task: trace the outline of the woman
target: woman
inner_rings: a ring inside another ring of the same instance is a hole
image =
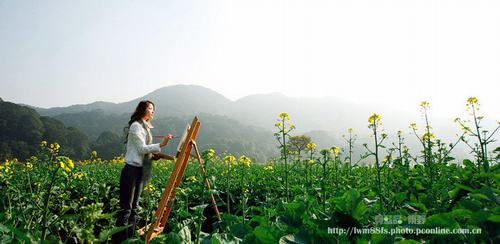
[[[150,101],[141,101],[138,105],[131,117],[127,127],[125,127],[126,135],[126,142],[125,166],[121,172],[120,185],[120,205],[121,209],[118,213],[117,220],[117,226],[123,226],[130,225],[127,229],[113,236],[113,243],[119,243],[128,238],[133,236],[136,228],[136,217],[139,198],[145,184],[149,182],[151,174],[151,166],[152,154],[160,152],[160,148],[166,146],[172,137],[170,134],[164,137],[161,143],[152,144],[152,136],[150,130],[152,127],[150,123],[154,116],[155,110],[154,104]]]

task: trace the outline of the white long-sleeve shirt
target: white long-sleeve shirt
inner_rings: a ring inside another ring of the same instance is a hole
[[[146,130],[138,121],[134,121],[131,125],[128,132],[128,136],[127,147],[125,157],[125,162],[130,165],[139,167],[143,167],[143,159],[146,154],[160,152],[161,150],[159,143],[147,145],[146,142],[148,132],[150,134],[149,128]]]

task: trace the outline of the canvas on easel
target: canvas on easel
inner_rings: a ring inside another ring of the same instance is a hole
[[[176,154],[177,158],[180,152],[181,152],[182,146],[184,143],[186,139],[189,132],[190,127],[188,123],[183,131],[183,135],[180,138],[180,139],[177,149],[177,156]]]
[[[155,213],[155,217],[154,222],[142,228],[138,231],[141,236],[145,236],[147,244],[154,238],[163,232],[175,199],[176,191],[182,180],[189,158],[190,158],[192,149],[194,149],[195,153],[194,157],[196,158],[199,164],[201,172],[204,178],[204,182],[210,192],[212,204],[219,220],[220,220],[220,216],[214,196],[210,189],[210,185],[205,172],[200,154],[195,141],[199,131],[200,125],[200,121],[195,116],[190,126],[188,125],[179,143],[176,162],[172,171],[171,175],[163,192],[160,200],[158,208]]]

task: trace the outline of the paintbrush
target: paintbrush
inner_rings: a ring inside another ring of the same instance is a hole
[[[153,136],[153,138],[163,138],[167,135],[163,136]],[[175,139],[179,137],[176,136],[174,136],[170,139]]]

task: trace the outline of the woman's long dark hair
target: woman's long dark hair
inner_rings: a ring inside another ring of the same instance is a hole
[[[154,103],[148,100],[144,100],[140,102],[139,103],[131,116],[127,126],[124,129],[125,137],[125,141],[124,143],[126,144],[128,140],[128,131],[132,123],[136,122],[134,121],[139,121],[143,118],[145,114],[149,104],[153,105],[153,109],[155,107]]]

